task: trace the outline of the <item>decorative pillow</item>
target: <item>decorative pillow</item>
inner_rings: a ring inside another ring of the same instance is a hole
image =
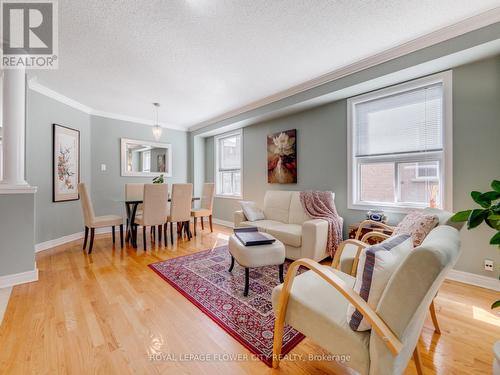
[[[244,214],[248,221],[254,221],[266,219],[263,211],[257,207],[256,203],[252,201],[240,201],[241,206]]]
[[[391,237],[380,243],[366,248],[360,256],[358,265],[354,290],[375,310],[389,280],[393,273],[413,248],[411,236],[406,234]],[[349,304],[347,314],[347,320],[352,330],[357,331],[364,331],[369,330],[371,326],[361,313],[356,309],[354,305]]]
[[[398,224],[393,233],[393,235],[404,234],[408,234],[412,236],[413,242],[415,247],[420,245],[431,230],[439,223],[439,218],[435,215],[431,215],[416,211],[412,211]]]

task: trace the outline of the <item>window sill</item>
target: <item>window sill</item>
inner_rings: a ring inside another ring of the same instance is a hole
[[[408,205],[409,206],[403,206],[385,205],[381,203],[379,204],[375,203],[371,204],[363,203],[351,203],[348,205],[348,209],[365,211],[374,210],[382,210],[386,213],[396,213],[407,214],[408,212],[421,210],[427,207],[425,206],[416,205],[412,206]]]
[[[228,195],[215,195],[215,198],[229,199],[236,200],[242,200],[243,198],[242,196]]]

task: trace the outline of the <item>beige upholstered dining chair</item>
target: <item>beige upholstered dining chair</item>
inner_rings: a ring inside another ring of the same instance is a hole
[[[115,215],[95,216],[93,206],[85,183],[78,183],[78,190],[80,195],[85,227],[85,235],[83,249],[85,249],[88,241],[89,229],[90,231],[90,241],[88,255],[92,252],[96,227],[97,228],[108,227],[112,227],[112,235],[113,243],[115,243],[115,226],[120,226],[120,235],[121,247],[124,247],[123,234],[123,219],[121,216]]]
[[[426,316],[427,310],[449,271],[455,263],[460,253],[459,231],[455,228],[447,225],[440,225],[432,230],[422,243],[408,254],[390,278],[376,309],[371,308],[353,289],[355,277],[329,266],[320,264],[310,259],[301,259],[292,263],[287,273],[284,284],[279,285],[273,290],[272,301],[276,316],[274,336],[273,367],[279,366],[282,343],[283,330],[285,322],[327,350],[332,353],[350,355],[349,361],[344,364],[361,374],[379,375],[384,374],[403,374],[413,353],[418,374],[422,374],[422,366],[417,345]],[[371,325],[371,331],[354,331],[350,328],[347,316],[348,303],[353,304],[356,308]],[[295,276],[300,265],[311,270]]]
[[[143,242],[144,250],[147,250],[146,232],[146,228],[158,226],[158,235],[160,245],[161,243],[161,234],[163,230],[163,226],[165,223],[165,219],[168,215],[168,184],[144,184],[143,214],[135,217],[133,233],[134,231],[135,244],[137,239],[137,226],[143,226]],[[165,237],[165,244],[167,240]]]
[[[173,245],[174,241],[173,236],[173,222],[180,224],[180,228],[179,233],[182,234],[182,229],[191,240],[191,233],[189,225],[190,221],[191,213],[192,199],[193,185],[189,183],[187,184],[173,184],[172,191],[170,209],[170,213],[167,218],[167,223],[170,223],[170,230],[171,244]]]
[[[142,201],[144,197],[144,184],[142,183],[129,183],[125,184],[125,197],[127,201]],[[139,204],[137,208],[136,215],[138,215],[142,214],[143,206],[143,204]]]
[[[211,233],[212,231],[213,233],[212,216],[213,204],[215,193],[215,183],[204,183],[201,201],[201,205],[199,209],[195,209],[191,210],[191,215],[194,219],[194,234],[196,237],[197,223],[197,219],[200,218],[202,230],[204,229],[204,218],[208,216]]]

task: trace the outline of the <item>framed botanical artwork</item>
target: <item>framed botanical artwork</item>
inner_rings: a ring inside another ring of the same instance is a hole
[[[71,201],[79,199],[78,188],[78,184],[80,181],[80,131],[56,124],[53,124],[53,202]]]
[[[275,183],[282,184],[297,183],[297,162],[296,139],[296,129],[295,129],[285,131],[268,135],[267,138],[267,159],[268,183]]]

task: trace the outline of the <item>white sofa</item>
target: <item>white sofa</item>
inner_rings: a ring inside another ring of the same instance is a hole
[[[286,258],[296,260],[302,258],[309,258],[316,261],[320,261],[327,257],[328,253],[326,248],[328,232],[328,224],[326,220],[320,219],[311,219],[305,212],[300,201],[300,192],[296,191],[267,191],[265,195],[263,211],[265,216],[264,220],[253,221],[248,221],[241,210],[234,213],[234,221],[235,227],[246,227],[251,226],[256,227],[261,231],[269,233],[279,240],[284,243],[286,251]]]

